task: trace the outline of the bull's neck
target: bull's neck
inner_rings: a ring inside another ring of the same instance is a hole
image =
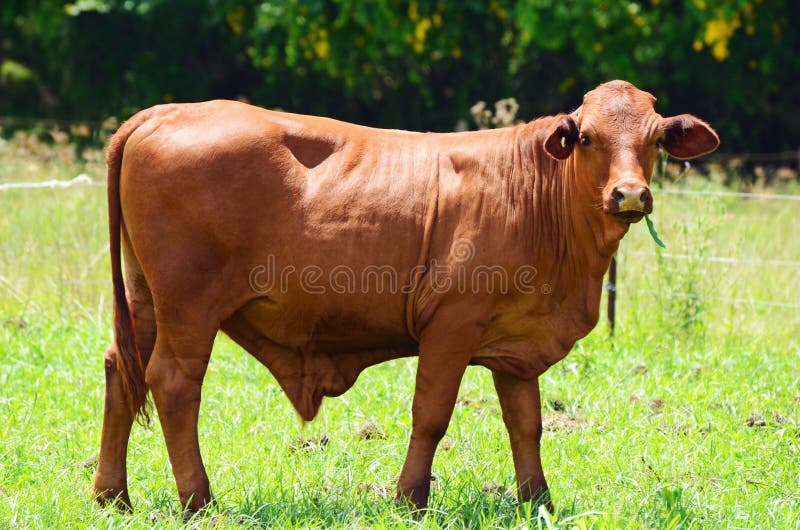
[[[547,129],[554,118],[542,118],[520,128],[516,138],[515,174],[524,181],[530,196],[527,201],[531,209],[527,216],[530,224],[530,239],[527,243],[533,265],[541,271],[551,271],[554,289],[585,286],[587,281],[601,281],[626,229],[601,211],[599,207],[599,193],[575,166],[575,154],[562,161],[555,160],[546,153],[543,144],[547,134]]]

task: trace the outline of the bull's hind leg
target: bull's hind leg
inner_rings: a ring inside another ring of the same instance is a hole
[[[96,498],[101,504],[112,502],[122,509],[131,509],[127,486],[126,454],[129,437],[134,419],[123,389],[122,375],[117,369],[117,355],[116,344],[111,344],[104,356],[106,385],[104,414],[98,463],[94,478],[93,491]],[[156,339],[156,329],[151,296],[142,276],[134,264],[129,264],[127,285],[129,289],[128,297],[136,331],[136,341],[145,367],[150,357]]]
[[[201,386],[205,375],[217,329],[214,325],[203,325],[204,318],[189,318],[190,324],[158,321],[158,330],[156,344],[146,371],[146,381],[151,390],[158,412],[182,507],[197,512],[212,500],[208,479],[201,457],[197,430],[201,395]]]

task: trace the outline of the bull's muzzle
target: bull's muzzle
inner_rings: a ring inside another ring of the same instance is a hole
[[[616,185],[612,190],[610,196],[610,200],[605,201],[605,208],[606,212],[614,215],[619,219],[625,222],[638,222],[643,216],[652,212],[653,208],[653,199],[651,191],[646,185],[635,183]]]

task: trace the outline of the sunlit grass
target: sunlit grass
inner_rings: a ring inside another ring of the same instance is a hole
[[[512,458],[488,370],[469,368],[448,434],[434,464],[435,483],[430,512],[420,519],[393,505],[392,498],[408,442],[415,359],[394,361],[367,370],[348,394],[325,402],[320,418],[304,429],[268,371],[224,337],[218,338],[204,389],[200,433],[205,462],[220,506],[199,519],[184,523],[158,423],[151,429],[135,427],[129,452],[129,484],[136,514],[125,515],[96,507],[89,494],[92,466],[84,462],[97,452],[102,411],[103,385],[102,354],[110,339],[105,190],[95,186],[62,190],[13,190],[0,192],[0,419],[0,527],[40,528],[243,527],[424,527],[548,527],[548,521],[534,508],[515,504]],[[800,313],[797,308],[798,267],[704,262],[709,256],[800,261],[797,203],[699,198],[657,194],[654,220],[669,253],[689,255],[688,259],[659,258],[644,225],[636,225],[620,247],[617,337],[609,340],[605,322],[540,379],[548,428],[543,441],[543,460],[558,512],[550,524],[577,528],[756,527],[796,528],[800,521]],[[0,180],[68,179],[83,171],[102,181],[102,166],[58,163],[31,165],[7,158]],[[324,436],[330,441],[323,449],[294,450],[298,439]],[[362,441],[358,433],[371,420],[386,436]],[[708,186],[706,182],[688,180],[683,186]]]

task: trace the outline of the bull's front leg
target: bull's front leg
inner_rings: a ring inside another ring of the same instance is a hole
[[[553,506],[550,500],[548,485],[545,479],[541,461],[540,444],[542,433],[542,418],[538,378],[524,380],[494,371],[492,375],[501,406],[503,419],[508,431],[517,480],[519,498],[522,503],[532,500],[545,504],[553,512]]]
[[[397,498],[398,503],[406,502],[416,509],[426,508],[429,496],[432,462],[438,444],[445,434],[453,411],[462,377],[482,334],[483,326],[476,324],[464,324],[464,312],[440,310],[435,319],[428,324],[421,337],[415,391],[412,409],[412,432],[407,456],[399,480]]]

